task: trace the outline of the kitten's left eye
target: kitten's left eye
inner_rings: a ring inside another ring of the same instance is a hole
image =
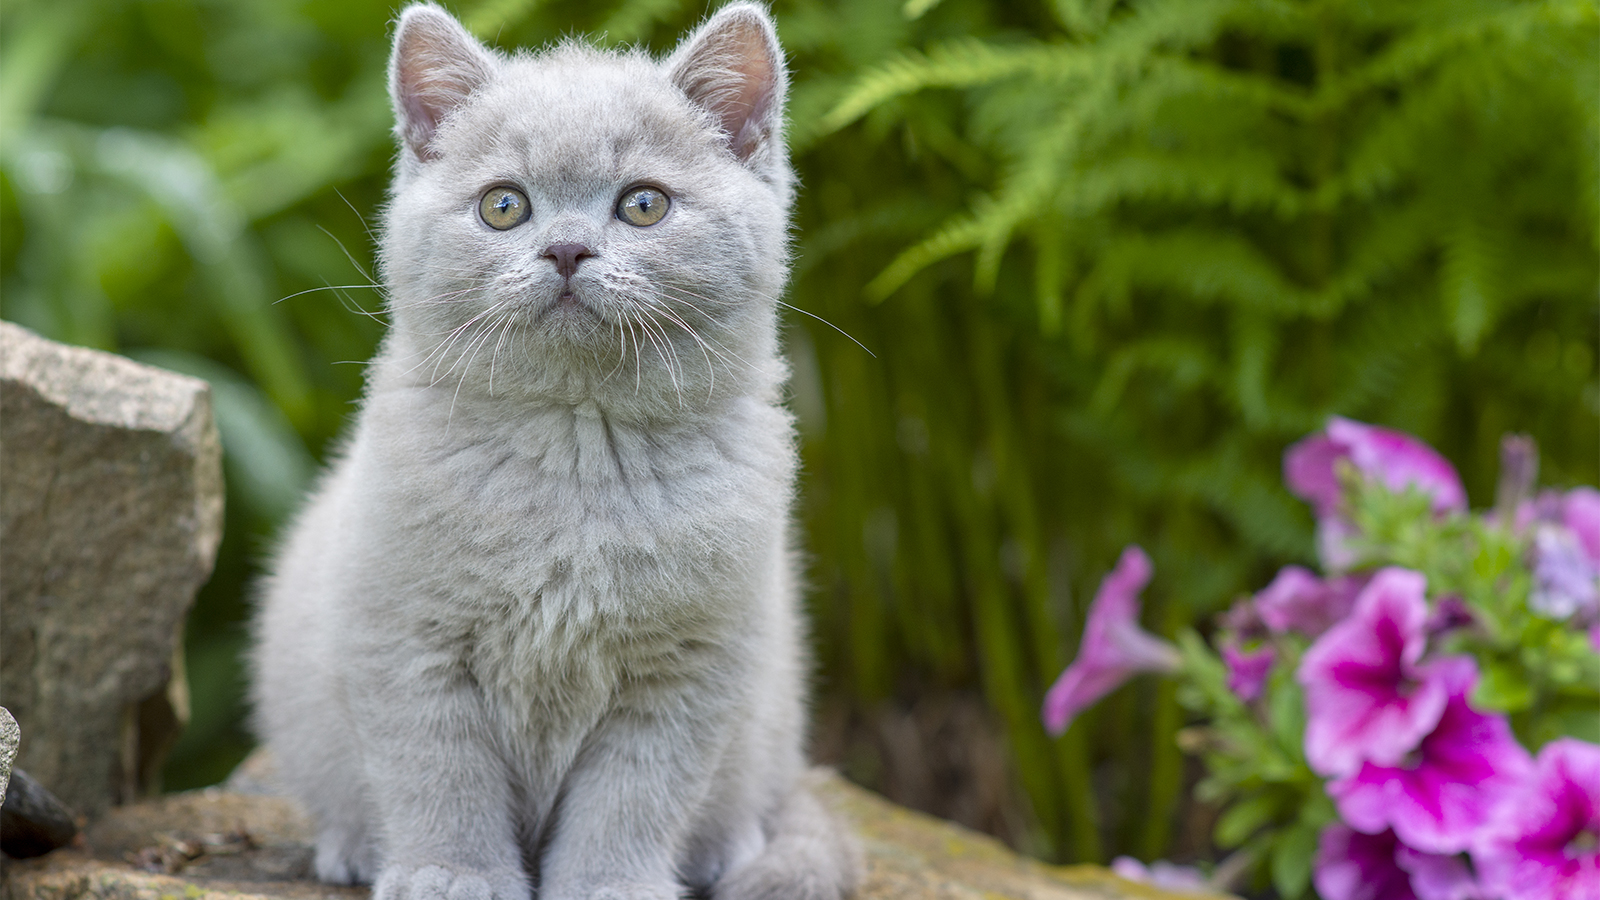
[[[648,187],[636,187],[625,192],[619,202],[616,213],[617,217],[628,224],[640,227],[652,225],[660,221],[665,215],[669,207],[668,197],[660,190]]]
[[[526,196],[519,190],[506,186],[499,186],[489,189],[480,200],[479,210],[481,219],[490,226],[498,230],[507,230],[527,221],[531,214],[530,204]]]

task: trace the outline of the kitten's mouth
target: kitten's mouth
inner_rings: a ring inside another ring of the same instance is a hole
[[[537,318],[541,320],[550,319],[560,320],[570,316],[576,316],[588,319],[598,315],[597,311],[574,290],[569,287],[560,291],[539,310]]]

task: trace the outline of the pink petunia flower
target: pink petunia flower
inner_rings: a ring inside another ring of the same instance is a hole
[[[1404,433],[1334,416],[1330,418],[1325,431],[1306,438],[1291,446],[1284,455],[1284,478],[1291,491],[1312,504],[1318,521],[1318,549],[1325,567],[1340,572],[1356,561],[1348,545],[1355,529],[1341,511],[1342,491],[1337,472],[1338,461],[1348,461],[1364,479],[1375,481],[1396,492],[1415,488],[1431,496],[1436,513],[1466,510],[1465,490],[1452,464],[1425,443]]]
[[[1360,591],[1368,583],[1369,577],[1356,575],[1338,576],[1324,581],[1305,568],[1291,565],[1283,567],[1270,584],[1255,595],[1253,605],[1256,613],[1272,633],[1279,634],[1294,632],[1315,638],[1349,614]]]
[[[1446,855],[1425,853],[1400,844],[1395,850],[1396,864],[1409,875],[1411,887],[1419,900],[1490,900],[1462,857],[1458,855]]]
[[[1379,571],[1358,598],[1352,615],[1323,634],[1305,653],[1296,677],[1305,689],[1307,713],[1305,752],[1312,769],[1322,775],[1341,776],[1355,772],[1365,760],[1388,766],[1397,765],[1438,724],[1447,700],[1447,689],[1435,666],[1421,664],[1428,613],[1424,575],[1407,569],[1389,568]]]
[[[1396,850],[1400,846],[1394,834],[1387,831],[1374,835],[1365,834],[1335,822],[1320,833],[1313,871],[1313,883],[1322,900],[1420,900],[1412,887],[1410,874],[1401,868],[1396,860]]]
[[[1356,773],[1326,784],[1343,820],[1356,830],[1374,834],[1391,828],[1405,845],[1431,854],[1453,854],[1469,849],[1485,825],[1495,821],[1533,767],[1531,759],[1512,734],[1504,717],[1485,715],[1471,708],[1466,698],[1477,680],[1477,665],[1471,657],[1454,657],[1437,661],[1434,673],[1447,689],[1448,701],[1437,725],[1399,765],[1385,766],[1366,761]]]
[[[1151,577],[1151,561],[1139,547],[1131,545],[1124,550],[1114,570],[1103,581],[1089,611],[1078,655],[1047,692],[1043,709],[1043,721],[1051,734],[1062,734],[1078,713],[1140,671],[1173,671],[1181,661],[1174,645],[1140,629],[1138,619],[1140,606],[1138,596]]]
[[[1247,703],[1252,702],[1261,696],[1271,669],[1276,659],[1276,654],[1272,645],[1263,645],[1253,650],[1243,650],[1230,643],[1223,646],[1222,653],[1228,670],[1227,687],[1241,700]]]
[[[1600,900],[1600,747],[1574,738],[1561,738],[1546,745],[1537,756],[1536,771],[1528,778],[1516,804],[1509,806],[1498,822],[1472,851],[1472,858],[1488,894],[1506,900]]]
[[[1567,492],[1563,498],[1562,511],[1562,522],[1577,538],[1591,562],[1600,564],[1600,490],[1590,487],[1578,487]]]

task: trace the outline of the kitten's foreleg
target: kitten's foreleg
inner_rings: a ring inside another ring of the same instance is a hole
[[[724,698],[728,688],[701,683],[671,691],[668,697],[658,692],[647,702],[619,705],[598,725],[566,780],[552,838],[541,863],[540,900],[677,900],[683,893],[675,870],[695,808],[706,798],[722,741],[726,741],[728,709],[714,700]]]
[[[728,873],[712,890],[713,900],[842,900],[854,894],[860,882],[862,865],[860,851],[850,833],[821,804],[806,785],[801,784],[786,797],[769,821],[770,839],[761,855]]]
[[[355,712],[367,752],[366,767],[378,811],[383,857],[373,891],[374,900],[530,900],[531,888],[523,868],[503,763],[496,757],[480,695],[471,683],[416,675],[427,666],[418,664],[405,673],[370,673]]]

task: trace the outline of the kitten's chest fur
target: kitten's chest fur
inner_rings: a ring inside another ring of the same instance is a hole
[[[593,405],[536,405],[482,416],[469,404],[440,409],[439,397],[424,390],[403,389],[372,396],[351,459],[353,481],[361,484],[355,529],[375,536],[366,564],[379,582],[397,581],[393,596],[421,596],[427,610],[385,609],[384,590],[372,594],[375,615],[393,614],[415,632],[407,637],[457,659],[508,729],[525,734],[550,734],[593,721],[625,685],[637,687],[705,666],[707,655],[725,649],[773,597],[773,573],[784,564],[782,527],[793,466],[787,414],[749,397],[687,422],[622,422]]]

